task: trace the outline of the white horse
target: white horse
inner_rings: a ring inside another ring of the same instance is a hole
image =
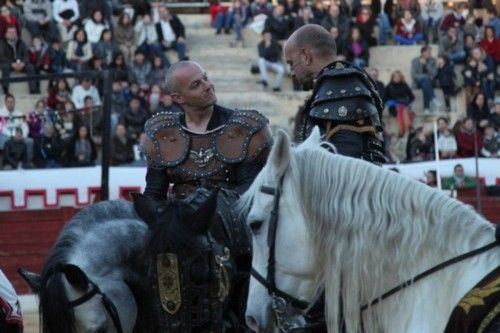
[[[361,160],[332,154],[321,148],[319,131],[315,129],[308,141],[293,149],[285,132],[279,132],[267,163],[240,201],[241,207],[249,211],[248,222],[253,234],[253,269],[265,279],[269,269],[270,245],[275,244],[274,257],[274,282],[286,299],[297,299],[313,304],[324,289],[326,323],[329,332],[339,332],[339,315],[343,314],[346,332],[409,332],[422,333],[443,332],[452,310],[466,293],[500,264],[500,247],[495,245],[495,227],[469,207],[432,188]],[[265,281],[258,282],[255,276],[251,279],[246,313],[247,325],[256,332],[269,332],[274,330],[272,306],[273,302]],[[363,311],[359,309],[389,290],[444,261],[485,245],[492,244],[492,248],[481,254],[439,270]],[[276,203],[277,216],[275,236],[268,237],[271,222],[270,213]],[[277,188],[281,188],[281,198],[276,202]]]

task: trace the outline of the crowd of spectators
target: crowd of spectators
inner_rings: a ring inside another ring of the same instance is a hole
[[[112,68],[112,94],[111,101],[112,116],[111,165],[144,165],[144,157],[138,147],[144,124],[152,113],[163,110],[172,103],[165,89],[165,74],[173,59],[168,57],[166,51],[173,50],[178,54],[175,61],[188,59],[186,47],[185,27],[177,16],[171,14],[165,4],[145,1],[26,0],[17,3],[9,0],[0,2],[0,67],[3,78],[9,78],[12,73],[38,74],[89,71],[89,75],[74,80],[56,79],[49,82],[47,91],[41,91],[39,80],[29,81],[29,92],[40,96],[32,112],[17,110],[15,96],[11,94],[9,84],[3,84],[4,99],[0,114],[0,150],[3,169],[32,168],[49,168],[67,166],[92,166],[99,158],[103,127],[102,112],[103,81],[96,73]]]
[[[386,133],[387,159],[392,162],[428,160],[434,158],[434,140],[439,140],[441,158],[465,157],[475,153],[487,157],[497,157],[500,104],[495,98],[499,80],[497,70],[500,59],[500,21],[494,8],[487,6],[479,12],[461,2],[448,9],[438,0],[400,0],[388,1],[374,0],[366,7],[358,0],[323,1],[285,0],[273,3],[268,0],[232,0],[230,6],[221,5],[218,0],[212,0],[208,6],[216,34],[235,34],[231,47],[243,42],[243,29],[247,28],[262,34],[262,40],[255,51],[258,60],[254,69],[260,74],[259,83],[279,93],[287,69],[283,60],[283,45],[292,32],[305,24],[321,24],[336,39],[338,59],[345,59],[366,70],[373,79],[386,105],[387,117],[395,117],[396,133]],[[84,1],[68,0],[26,0],[19,4],[12,0],[3,0],[0,9],[0,65],[3,79],[15,72],[31,74],[89,70],[98,71],[108,68],[113,69],[112,100],[113,164],[143,162],[136,148],[145,120],[153,113],[168,107],[172,103],[165,89],[165,73],[173,60],[165,51],[172,50],[177,53],[175,61],[187,59],[185,27],[176,15],[172,15],[166,6],[155,2],[127,0]],[[7,100],[0,116],[0,151],[8,141],[17,139],[17,146],[26,145],[26,156],[19,154],[17,166],[50,167],[56,165],[93,165],[99,157],[97,147],[101,144],[102,120],[99,110],[101,105],[103,82],[96,77],[85,77],[70,83],[63,79],[50,82],[48,92],[41,92],[37,81],[29,81],[29,92],[46,94],[29,115],[8,107],[9,84],[2,85]],[[406,45],[421,44],[421,55],[411,60],[411,77],[405,78],[403,71],[395,69],[387,83],[378,80],[378,70],[370,67],[370,46],[400,44],[403,51]],[[444,105],[444,111],[453,112],[450,100],[461,91],[465,92],[468,105],[466,118],[444,131],[435,139],[430,125],[415,126],[415,112],[436,113]],[[415,110],[414,89],[422,89],[422,110]],[[56,153],[43,153],[40,161],[39,151],[48,141]],[[434,93],[437,87],[443,91],[444,102]],[[275,72],[274,81],[270,82],[268,71]],[[302,88],[294,82],[294,90]]]

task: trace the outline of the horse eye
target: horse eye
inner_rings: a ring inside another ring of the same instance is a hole
[[[261,220],[255,220],[257,221],[253,221],[250,223],[250,227],[252,231],[254,234],[258,232],[260,229],[263,223],[263,221]]]

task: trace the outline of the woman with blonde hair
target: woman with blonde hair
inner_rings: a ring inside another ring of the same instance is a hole
[[[403,136],[412,129],[413,112],[411,110],[411,104],[415,98],[410,87],[406,82],[404,76],[400,70],[395,70],[391,75],[390,81],[386,88],[386,99],[385,104],[388,108],[391,114],[396,117],[399,129],[399,135]]]

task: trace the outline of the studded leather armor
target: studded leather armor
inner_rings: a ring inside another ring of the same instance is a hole
[[[257,111],[251,110],[237,110],[233,111],[216,106],[214,112],[221,122],[203,133],[197,133],[189,130],[183,123],[183,113],[175,111],[163,112],[155,115],[146,122],[145,129],[146,136],[140,141],[148,160],[148,165],[150,169],[160,170],[165,173],[164,182],[174,184],[174,191],[177,198],[185,198],[197,188],[203,186],[214,186],[237,191],[243,181],[247,181],[249,186],[254,177],[242,176],[241,169],[250,166],[256,175],[265,162],[267,156],[267,152],[272,144],[272,136],[265,117]]]
[[[384,152],[381,135],[382,127],[381,118],[383,103],[376,90],[374,83],[365,72],[344,61],[336,61],[323,69],[316,78],[312,94],[297,114],[295,124],[295,141],[302,142],[307,138],[314,126],[319,126],[326,140],[334,144],[338,152],[342,154],[362,159],[379,164],[385,162]]]

